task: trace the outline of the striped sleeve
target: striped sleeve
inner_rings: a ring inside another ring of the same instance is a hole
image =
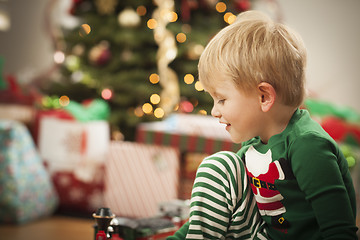
[[[198,168],[192,191],[189,224],[189,229],[185,239],[257,239],[256,235],[261,239],[266,239],[262,231],[263,228],[257,210],[255,200],[253,199],[251,191],[248,185],[245,169],[242,161],[235,153],[229,152],[219,152],[204,159]]]

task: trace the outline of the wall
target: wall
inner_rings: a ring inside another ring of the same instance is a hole
[[[360,26],[360,16],[359,12],[360,8],[360,1],[356,0],[346,0],[342,1],[334,0],[278,0],[280,13],[284,23],[295,29],[302,37],[308,50],[307,86],[310,92],[323,100],[337,104],[349,106],[360,112]],[[277,15],[269,2],[275,1],[256,1],[254,5],[259,9],[266,11],[272,16]]]
[[[33,0],[29,1],[19,0],[9,0],[7,1],[1,1],[0,7],[6,10],[10,16],[11,26],[9,30],[4,32],[0,30],[0,56],[4,57],[5,61],[3,69],[5,74],[14,74],[18,76],[20,81],[25,82],[29,81],[34,77],[49,69],[52,65],[53,61],[53,49],[49,34],[45,28],[45,11],[49,0]]]
[[[280,8],[284,22],[295,29],[302,35],[308,50],[308,89],[319,98],[337,104],[349,106],[360,112],[359,96],[360,86],[360,13],[360,0],[319,0],[315,1],[309,0],[279,0]],[[10,30],[6,32],[0,32],[0,55],[5,57],[5,64],[4,69],[5,73],[13,73],[19,75],[25,82],[33,76],[49,68],[52,62],[52,44],[49,34],[45,28],[44,19],[45,9],[50,0],[34,0],[30,1],[16,0],[2,2],[1,5],[6,4],[9,10],[12,25]],[[273,14],[270,3],[275,1],[255,1],[254,6]]]

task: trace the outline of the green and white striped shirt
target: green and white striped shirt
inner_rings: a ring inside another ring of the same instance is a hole
[[[204,159],[198,168],[192,192],[190,214],[188,229],[185,239],[267,239],[262,220],[257,209],[256,202],[250,189],[244,165],[241,159],[235,153],[222,151],[212,155]]]

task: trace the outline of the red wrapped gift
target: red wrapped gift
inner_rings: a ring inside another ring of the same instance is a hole
[[[228,133],[225,129],[223,125],[219,124],[218,120],[210,116],[187,114],[173,114],[166,119],[160,122],[144,123],[140,124],[137,129],[137,142],[157,145],[162,146],[170,146],[178,149],[181,153],[181,162],[179,195],[177,196],[181,199],[189,199],[191,195],[192,186],[195,176],[197,168],[203,159],[204,158],[209,155],[219,151],[231,151],[236,152],[240,149],[241,145],[232,142]]]
[[[236,151],[240,149],[240,144],[236,144],[232,142],[229,135],[226,131],[223,125],[219,124],[217,119],[210,116],[187,114],[173,114],[163,121],[161,122],[143,123],[138,126],[137,131],[137,141],[143,143],[176,147],[182,152],[194,152],[211,154],[223,150]]]
[[[103,166],[98,169],[95,178],[89,182],[85,182],[78,179],[70,170],[69,172],[63,171],[54,172],[52,175],[52,179],[56,190],[58,194],[60,203],[58,211],[62,212],[83,213],[89,213],[93,212],[104,204],[103,200],[104,180],[103,176],[104,172]]]

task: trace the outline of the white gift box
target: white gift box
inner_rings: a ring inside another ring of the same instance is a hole
[[[42,157],[47,162],[49,170],[52,174],[55,171],[71,171],[80,180],[87,182],[92,181],[99,166],[103,164],[107,155],[110,141],[110,132],[108,122],[101,120],[97,121],[81,122],[73,120],[61,119],[49,116],[45,116],[40,119],[39,136],[39,150]]]

